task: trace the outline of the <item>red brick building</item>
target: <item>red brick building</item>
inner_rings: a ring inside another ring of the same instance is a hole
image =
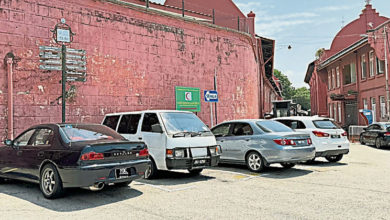
[[[380,15],[373,9],[371,4],[367,4],[359,18],[353,21],[346,26],[335,36],[330,49],[323,52],[319,59],[309,64],[305,80],[310,85],[311,95],[312,113],[315,115],[326,115],[334,119],[340,124],[345,126],[354,125],[360,125],[364,124],[364,120],[358,113],[360,109],[369,109],[373,110],[376,121],[387,121],[388,117],[386,107],[386,79],[385,74],[386,70],[385,65],[383,28],[388,24],[389,19]]]
[[[244,118],[260,118],[270,107],[269,96],[278,99],[280,92],[272,77],[273,65],[274,41],[241,31],[210,23],[210,16],[202,12],[186,11],[186,18],[181,16],[180,9],[156,4],[147,9],[144,1],[86,0],[82,1],[44,0],[5,1],[0,0],[0,139],[10,138],[33,124],[57,122],[61,122],[61,71],[48,71],[40,70],[39,46],[57,46],[53,40],[51,30],[64,17],[76,34],[70,47],[87,51],[87,82],[68,83],[67,90],[69,90],[66,114],[68,122],[100,122],[106,113],[147,109],[175,109],[175,86],[197,87],[203,90],[214,89],[214,73],[218,75],[217,85],[220,101],[217,106],[218,122],[226,120]],[[197,115],[209,125],[209,104],[202,102],[201,111]]]

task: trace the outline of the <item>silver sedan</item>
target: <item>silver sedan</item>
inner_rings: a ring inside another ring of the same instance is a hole
[[[315,149],[313,146],[309,135],[302,133],[295,132],[290,128],[278,122],[268,120],[254,119],[252,120],[242,120],[228,121],[220,124],[211,129],[216,138],[217,142],[222,147],[222,153],[220,159],[220,163],[240,164],[246,164],[249,170],[256,172],[261,171],[264,167],[274,163],[279,163],[286,168],[292,168],[296,163],[310,160],[315,157]]]

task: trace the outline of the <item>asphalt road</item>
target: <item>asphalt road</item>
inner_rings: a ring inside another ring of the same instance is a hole
[[[68,190],[66,197],[55,200],[47,200],[43,198],[37,185],[14,181],[0,185],[0,219],[140,219],[293,219],[390,219],[390,149],[379,150],[371,147],[353,144],[349,155],[345,156],[340,163],[329,163],[321,159],[310,165],[299,165],[289,170],[284,169],[276,165],[259,174],[253,174],[241,166],[224,166],[213,169],[204,170],[200,176],[191,176],[186,173],[163,172],[158,180],[141,180],[133,183],[128,187],[121,188],[109,187],[99,193],[81,189]]]

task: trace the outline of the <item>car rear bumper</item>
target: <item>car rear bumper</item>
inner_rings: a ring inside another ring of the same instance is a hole
[[[273,150],[273,151],[263,155],[268,164],[275,163],[296,163],[305,161],[313,159],[315,156],[315,148],[313,147],[298,147],[300,148],[294,147],[284,147],[283,149],[277,150]]]
[[[88,187],[93,185],[96,183],[104,183],[104,184],[125,182],[140,178],[142,178],[150,163],[150,159],[144,159],[140,160],[123,162],[117,162],[111,163],[90,165],[82,166],[74,168],[70,168],[58,169],[63,183],[63,188],[80,187]],[[121,168],[127,168],[130,172],[129,177],[123,178],[117,178],[115,173],[117,169]]]
[[[343,154],[347,154],[349,153],[349,149],[341,149],[337,150],[331,150],[320,152],[316,152],[315,155],[317,157],[335,156],[338,155]]]
[[[167,158],[166,160],[166,164],[168,169],[201,169],[219,165],[218,164],[220,159],[220,155],[214,155],[216,156],[211,156],[199,158]],[[202,160],[206,161],[204,162],[206,163],[197,163],[201,161]]]

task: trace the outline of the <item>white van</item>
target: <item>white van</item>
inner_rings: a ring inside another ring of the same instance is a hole
[[[145,174],[145,178],[154,178],[158,170],[186,169],[193,174],[199,174],[205,168],[212,166],[216,166],[219,162],[220,154],[215,138],[208,127],[194,114],[190,112],[169,110],[152,110],[148,111],[131,112],[107,114],[101,123],[113,129],[130,141],[144,141],[148,147],[152,163],[150,168]]]

